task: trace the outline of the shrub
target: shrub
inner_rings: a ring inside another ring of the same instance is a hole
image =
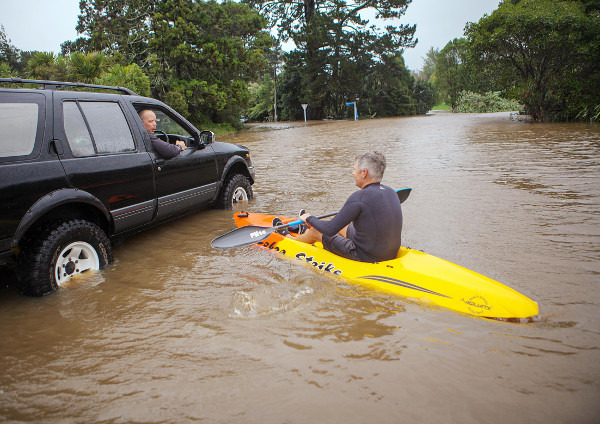
[[[137,64],[131,64],[127,66],[116,64],[94,81],[98,84],[113,86],[120,86],[128,88],[140,95],[145,96],[150,96],[150,82],[148,77]]]
[[[515,111],[520,109],[520,105],[515,101],[503,99],[498,92],[488,92],[484,94],[480,94],[467,91],[462,91],[460,94],[454,111],[460,113],[483,113],[492,112]]]

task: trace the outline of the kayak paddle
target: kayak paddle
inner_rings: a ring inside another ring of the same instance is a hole
[[[268,227],[249,225],[235,229],[216,238],[211,243],[212,247],[224,249],[231,248],[240,247],[260,242],[268,238],[274,232],[296,225],[305,223],[299,219],[288,223],[276,226]],[[408,197],[411,191],[410,188],[395,190],[401,203],[403,203]],[[326,218],[337,214],[339,212],[334,212],[316,217],[319,219]]]
[[[408,197],[412,189],[410,188],[403,188],[405,189],[400,189],[396,190],[396,192],[400,201],[400,203],[403,203]]]

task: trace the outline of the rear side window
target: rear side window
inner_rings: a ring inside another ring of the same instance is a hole
[[[63,103],[64,125],[67,139],[72,151],[75,156],[86,156],[95,154],[120,153],[134,151],[135,147],[131,132],[124,115],[118,103],[112,102],[78,102],[68,101]]]
[[[38,103],[0,103],[0,157],[8,157],[25,156],[30,155],[33,151],[37,134],[39,107]]]
[[[95,154],[95,149],[91,137],[79,108],[75,102],[65,102],[63,105],[63,109],[65,126],[64,126],[68,142],[72,151],[75,156],[85,156]]]

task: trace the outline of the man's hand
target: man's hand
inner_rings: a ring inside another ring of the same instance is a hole
[[[185,142],[181,140],[177,140],[176,143],[176,145],[180,146],[182,152],[183,151],[187,149]]]
[[[307,222],[307,218],[311,216],[310,214],[306,213],[305,213],[299,217],[303,222]]]

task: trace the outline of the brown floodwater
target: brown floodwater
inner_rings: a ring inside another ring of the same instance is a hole
[[[355,286],[254,246],[222,251],[211,248],[210,240],[234,227],[231,211],[207,210],[129,238],[115,248],[115,265],[44,298],[19,297],[8,273],[2,274],[0,294],[0,421],[48,423],[496,423],[598,423],[600,413],[600,124],[535,124],[511,121],[507,113],[464,115],[437,112],[427,116],[355,121],[258,125],[225,140],[250,147],[257,172],[255,198],[244,209],[291,216],[301,208],[318,215],[337,210],[355,189],[351,174],[354,155],[374,148],[384,153],[389,163],[383,182],[395,188],[414,188],[404,206],[403,244],[439,256],[503,282],[539,302],[540,318],[529,324],[513,324],[464,316]]]

